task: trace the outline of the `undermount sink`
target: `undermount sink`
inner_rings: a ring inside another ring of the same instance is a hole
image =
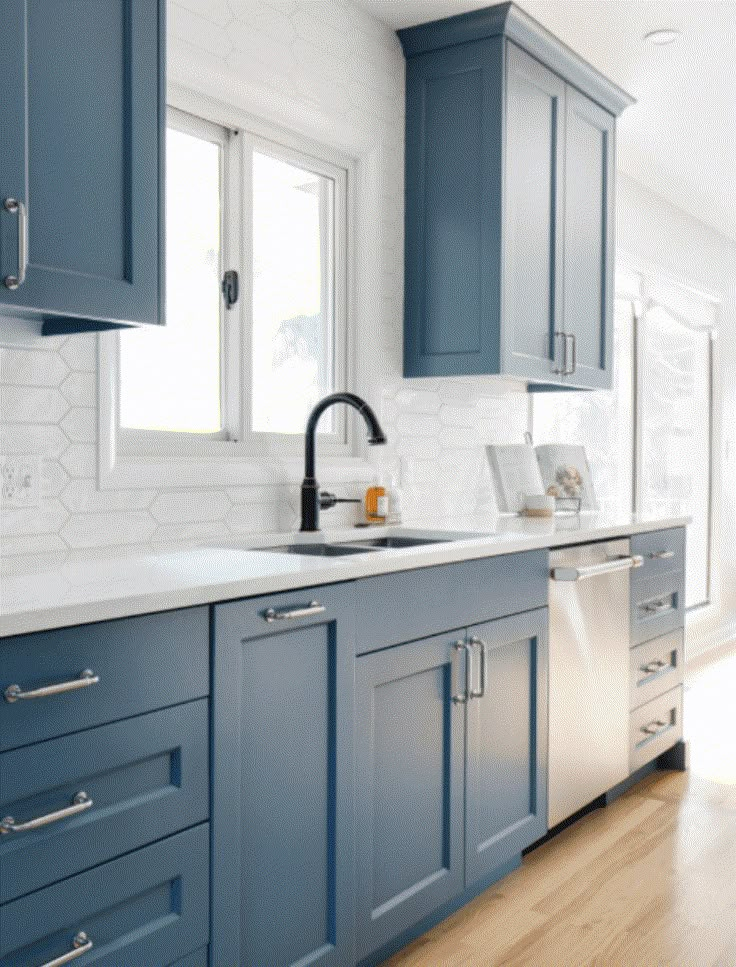
[[[370,547],[321,543],[305,543],[272,547],[264,549],[272,552],[301,555],[325,557],[335,557],[367,553],[379,549]]]
[[[349,541],[337,543],[316,542],[312,543],[298,543],[267,548],[268,551],[291,554],[324,557],[336,557],[368,553],[381,550],[419,547],[452,542],[453,538],[418,537],[402,535],[389,535],[378,538],[354,538]]]
[[[447,543],[452,542],[453,538],[424,538],[404,536],[387,536],[374,539],[357,540],[350,542],[353,544],[360,544],[362,548],[383,549],[395,549],[417,547],[428,545]]]

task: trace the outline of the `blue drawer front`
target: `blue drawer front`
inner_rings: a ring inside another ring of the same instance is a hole
[[[685,619],[685,596],[684,573],[680,573],[659,575],[647,580],[631,581],[631,645],[637,645],[684,627]]]
[[[547,606],[549,572],[548,553],[540,551],[473,560],[364,579],[357,582],[357,653],[361,654],[387,646],[431,636],[437,633]]]
[[[72,804],[77,793],[85,792],[94,804],[84,812],[36,830],[0,834],[0,903],[4,903],[208,819],[209,804],[208,703],[206,699],[0,754],[0,817],[12,816],[18,823],[54,812]]]
[[[685,555],[686,533],[684,528],[674,528],[665,530],[634,535],[631,539],[631,554],[640,555],[645,559],[642,567],[632,571],[632,582],[641,581],[667,573],[680,572],[685,570]]]
[[[209,961],[208,962],[209,953],[208,948],[205,947],[187,956],[173,964],[169,967],[208,967]]]
[[[205,696],[209,693],[209,632],[208,609],[203,607],[4,639],[0,641],[0,697],[10,685],[17,685],[25,691],[78,679],[84,670],[92,670],[100,679],[98,684],[59,695],[12,702],[0,698],[0,752]]]
[[[209,928],[209,824],[204,824],[0,907],[0,967],[36,967],[70,951],[78,931],[83,931],[94,944],[93,950],[76,961],[81,967],[93,963],[97,967],[168,967],[207,943]]]

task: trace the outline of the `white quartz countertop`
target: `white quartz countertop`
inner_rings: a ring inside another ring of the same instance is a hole
[[[412,527],[327,530],[311,539],[345,542],[370,539],[389,534],[410,535],[420,528],[423,534],[457,538],[448,543],[431,544],[413,548],[382,550],[331,558],[276,553],[262,549],[305,539],[303,534],[272,534],[238,542],[219,542],[217,546],[106,559],[77,560],[43,573],[3,578],[0,587],[0,637],[298,589],[375,575],[506,554],[614,538],[655,530],[685,526],[688,518],[645,519],[633,516],[609,516],[591,513],[550,519],[502,518],[492,521],[473,518],[451,519],[428,527],[412,520]]]

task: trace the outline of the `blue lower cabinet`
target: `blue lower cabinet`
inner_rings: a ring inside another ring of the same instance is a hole
[[[206,820],[209,813],[209,779],[208,700],[204,699],[0,754],[0,818],[12,817],[13,822],[0,825],[0,903],[4,903]],[[55,815],[59,818],[34,829],[34,822]]]
[[[169,967],[207,944],[209,937],[209,825],[203,824],[0,907],[0,967],[39,967],[73,952],[83,950],[73,962],[81,967],[90,964],[103,967]]]
[[[547,832],[547,666],[548,662],[547,609],[541,609],[469,628],[469,640],[475,654],[473,695],[467,705],[466,823],[466,881],[468,885],[491,873]],[[485,654],[485,674],[482,667],[482,650]]]
[[[170,965],[170,967],[209,967],[209,952],[207,947],[204,947]]]
[[[356,812],[357,846],[356,892],[357,954],[360,960],[387,943],[463,891],[464,876],[463,835],[464,783],[464,708],[452,698],[464,673],[464,652],[454,647],[455,637],[464,639],[464,632],[425,639],[358,658],[356,674]]]
[[[211,961],[214,967],[345,967],[353,963],[353,791],[354,585],[346,584],[215,606],[214,612],[213,823],[213,919]]]

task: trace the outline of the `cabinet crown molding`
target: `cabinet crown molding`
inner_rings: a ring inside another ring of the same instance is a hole
[[[576,87],[607,110],[618,117],[626,107],[635,103],[635,99],[600,72],[514,3],[508,2],[399,30],[398,34],[406,57],[408,58],[460,44],[503,36],[517,44],[572,85]]]

